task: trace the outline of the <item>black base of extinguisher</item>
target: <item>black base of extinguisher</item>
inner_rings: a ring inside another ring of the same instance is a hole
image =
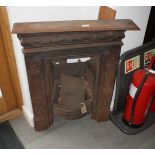
[[[116,91],[115,95],[113,111],[112,110],[111,115],[110,117],[113,123],[122,131],[127,134],[136,134],[140,132],[141,132],[155,123],[155,113],[149,113],[149,114],[143,125],[139,126],[140,127],[131,126],[123,121],[122,117],[125,106],[126,100],[129,90],[129,88],[131,81],[133,73],[138,69],[143,69],[148,66],[146,65],[150,62],[146,61],[145,60],[146,54],[152,50],[153,48],[155,52],[155,40],[149,43],[134,49],[124,53],[120,58],[117,75],[116,82]],[[127,73],[124,71],[126,71],[125,66],[126,66],[125,63],[126,62],[130,60],[132,61],[133,59],[138,61],[138,59],[140,60],[139,65],[136,69],[131,71]],[[153,52],[151,53],[155,53]]]
[[[138,124],[131,124],[128,122],[123,118],[122,119],[124,123],[125,124],[130,127],[135,128],[139,128],[143,126],[144,124],[145,123],[140,124],[136,125]]]
[[[119,115],[114,115],[116,116],[112,115],[110,117],[111,121],[123,132],[126,134],[130,135],[134,135],[139,133],[143,131],[147,128],[154,124],[155,122],[155,113],[149,113],[149,114],[144,124],[140,125],[130,125],[126,122],[123,120],[122,115],[124,114],[120,113]]]

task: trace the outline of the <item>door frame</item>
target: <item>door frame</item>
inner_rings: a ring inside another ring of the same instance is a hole
[[[151,8],[149,17],[146,30],[144,38],[143,44],[146,43],[148,43],[154,40],[155,38],[155,27],[154,29],[155,21],[154,15],[155,13],[155,6],[152,6]]]
[[[14,118],[22,114],[22,108],[23,102],[22,97],[21,90],[19,82],[19,78],[18,75],[16,62],[13,47],[12,40],[11,36],[10,29],[9,21],[7,12],[6,7],[2,6],[0,6],[0,28],[2,35],[4,48],[6,53],[6,57],[8,64],[9,70],[11,77],[13,88],[15,93],[15,97],[17,102],[17,108],[13,110],[2,115],[0,115],[0,121],[7,120]]]

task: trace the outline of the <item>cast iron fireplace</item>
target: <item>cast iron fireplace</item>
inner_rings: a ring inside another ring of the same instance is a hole
[[[91,114],[91,118],[99,122],[108,120],[110,112],[110,106],[114,83],[115,81],[117,66],[119,62],[120,51],[122,44],[122,40],[125,36],[124,34],[126,30],[138,30],[139,28],[130,20],[117,20],[99,21],[93,20],[95,21],[73,21],[51,22],[18,23],[14,25],[13,32],[17,34],[23,48],[27,72],[30,91],[34,115],[35,130],[42,130],[48,128],[53,122],[53,117],[58,115],[70,120],[79,119],[87,114]]]

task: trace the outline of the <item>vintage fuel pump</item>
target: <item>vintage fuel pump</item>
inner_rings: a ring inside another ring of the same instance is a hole
[[[123,119],[131,125],[139,125],[143,124],[146,118],[149,111],[151,110],[152,112],[155,111],[155,98],[154,100],[155,94],[155,56],[153,57],[152,57],[151,61],[147,69],[140,69],[134,72],[133,76],[132,77],[132,81],[130,87],[129,93],[127,97],[126,102],[125,109],[123,115]]]

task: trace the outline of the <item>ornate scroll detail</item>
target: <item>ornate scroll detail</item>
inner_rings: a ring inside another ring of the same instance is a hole
[[[34,34],[32,37],[32,34],[28,35],[25,38],[24,35],[23,33],[21,36],[19,36],[21,43],[24,47],[25,48],[35,48],[42,47],[59,46],[70,45],[81,44],[98,43],[104,42],[119,41],[124,38],[124,31],[105,31],[101,32],[86,32],[80,33],[80,32],[64,34],[56,34],[56,35],[48,33],[43,35],[40,34],[39,36]]]
[[[27,62],[26,68],[27,66],[27,71],[30,75],[31,74],[35,76],[38,76],[40,73],[40,63],[36,62],[29,62],[28,64]]]

